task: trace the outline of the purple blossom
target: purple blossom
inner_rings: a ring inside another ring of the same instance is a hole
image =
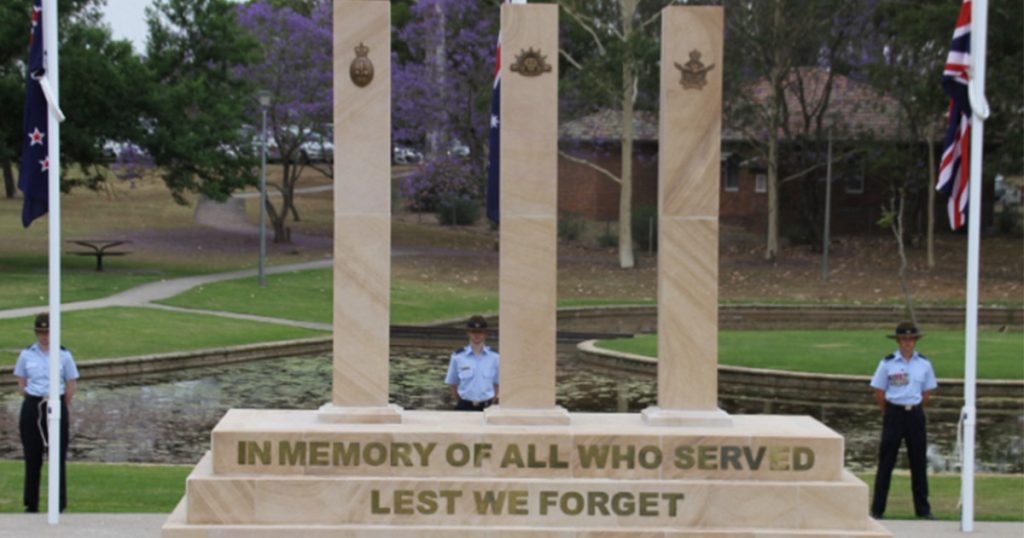
[[[456,139],[469,147],[468,169],[481,184],[486,163],[486,150],[489,125],[489,106],[493,79],[500,10],[497,4],[475,0],[421,0],[412,6],[413,19],[398,32],[398,37],[407,47],[413,60],[401,62],[396,55],[393,59],[393,138],[396,143],[431,146],[426,149],[437,158],[445,153],[449,143]]]

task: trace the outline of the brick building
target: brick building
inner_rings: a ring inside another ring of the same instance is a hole
[[[865,233],[889,233],[876,225],[884,205],[888,205],[893,177],[906,171],[892,170],[868,174],[872,150],[862,140],[870,138],[874,147],[900,145],[911,151],[919,142],[911,140],[899,123],[900,114],[896,100],[880,94],[868,85],[841,75],[834,75],[831,83],[828,115],[822,119],[823,128],[833,127],[834,156],[849,154],[841,161],[833,164],[831,231],[840,234]],[[560,128],[559,211],[602,221],[617,219],[619,185],[604,173],[575,159],[582,158],[616,174],[620,171],[620,153],[621,111],[606,110],[563,124]],[[767,171],[758,153],[736,125],[724,117],[722,130],[720,212],[722,223],[736,225],[753,232],[764,232],[767,224]],[[657,116],[656,112],[636,111],[635,117],[633,208],[657,205]],[[800,177],[780,184],[780,228],[783,233],[807,225],[806,219],[817,219],[818,215],[808,215],[808,207],[819,213],[823,206],[826,172],[823,154],[818,167]],[[805,92],[814,102],[826,89],[827,71],[819,68],[804,68],[798,72]],[[803,121],[799,104],[793,95],[787,94],[790,116],[789,133],[799,132]],[[784,163],[795,149],[783,132],[780,138],[780,154]],[[780,180],[801,172],[782,164],[779,171]],[[751,88],[755,95],[768,95],[767,83],[760,83]],[[937,200],[937,215],[944,214],[944,202]]]

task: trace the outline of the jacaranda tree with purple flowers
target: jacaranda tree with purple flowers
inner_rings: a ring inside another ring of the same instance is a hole
[[[331,2],[318,2],[307,15],[285,7],[276,8],[269,3],[260,1],[238,7],[238,23],[259,41],[262,54],[259,60],[238,70],[237,76],[249,81],[260,90],[270,92],[271,103],[267,113],[268,143],[273,149],[270,156],[281,161],[281,176],[268,179],[268,185],[280,193],[280,204],[276,207],[271,197],[267,199],[266,210],[274,230],[274,242],[290,242],[290,229],[285,225],[289,214],[298,222],[299,216],[294,199],[295,189],[304,168],[308,165],[330,177],[332,173],[332,72],[332,21]],[[250,117],[259,122],[261,108],[255,98],[250,101]],[[254,130],[254,142],[259,143],[258,126]]]
[[[450,196],[479,198],[482,194],[485,175],[490,100],[500,13],[498,0],[420,0],[411,7],[412,19],[398,31],[398,39],[408,51],[407,60],[399,60],[397,54],[393,58],[393,138],[395,143],[426,146],[428,162],[404,183],[403,190],[415,209],[430,210]],[[469,147],[469,155],[461,158],[448,154],[455,140]]]

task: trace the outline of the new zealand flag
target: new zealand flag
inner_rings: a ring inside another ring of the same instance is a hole
[[[26,82],[27,89],[23,125],[23,132],[26,136],[23,142],[19,178],[19,189],[23,192],[24,198],[22,221],[24,227],[28,227],[32,221],[48,212],[48,178],[49,162],[47,148],[47,102],[39,82],[44,73],[42,11],[41,0],[34,0],[31,23],[30,49]]]

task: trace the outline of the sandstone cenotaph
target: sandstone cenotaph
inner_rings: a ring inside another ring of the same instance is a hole
[[[335,154],[334,369],[332,402],[315,411],[231,409],[212,431],[212,447],[188,477],[185,496],[163,526],[163,537],[263,537],[642,536],[890,536],[867,514],[867,486],[843,468],[844,439],[811,417],[728,415],[717,408],[717,245],[723,13],[716,7],[667,7],[662,13],[658,404],[640,414],[574,413],[556,406],[554,399],[558,6],[550,4],[503,4],[501,14],[503,38],[501,292],[502,403],[482,413],[404,410],[388,403],[389,204],[389,3],[381,0],[335,0]]]

